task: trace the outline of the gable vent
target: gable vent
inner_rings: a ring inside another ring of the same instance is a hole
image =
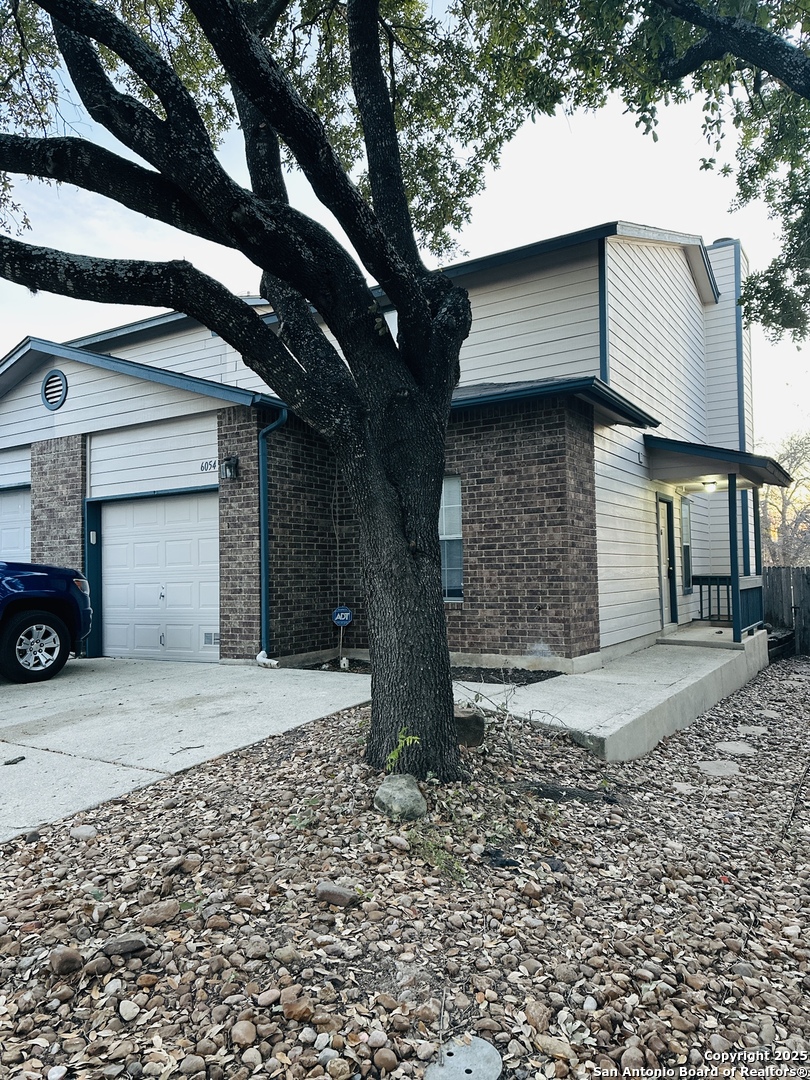
[[[51,370],[44,378],[41,388],[42,403],[50,410],[55,410],[61,407],[66,399],[68,386],[66,376],[60,370]]]

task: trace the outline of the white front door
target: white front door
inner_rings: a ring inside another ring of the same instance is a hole
[[[30,489],[24,488],[0,490],[0,561],[13,561],[26,562],[30,561],[31,528],[31,500]]]
[[[219,576],[218,497],[216,492],[110,502],[102,507],[102,655],[119,657],[214,662],[219,660]]]

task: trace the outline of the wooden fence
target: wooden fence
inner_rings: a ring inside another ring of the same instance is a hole
[[[786,627],[794,630],[796,637],[796,652],[810,655],[810,567],[765,567],[763,571],[764,609],[765,621],[776,627]]]

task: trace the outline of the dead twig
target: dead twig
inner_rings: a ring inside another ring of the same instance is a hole
[[[782,830],[782,838],[785,839],[797,810],[799,799],[810,769],[810,763],[807,764],[797,785],[793,802],[787,819]]]

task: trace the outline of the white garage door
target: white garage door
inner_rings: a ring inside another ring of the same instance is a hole
[[[218,495],[213,493],[107,503],[102,509],[102,649],[105,656],[134,658],[216,662],[219,658],[219,588]]]
[[[31,498],[29,489],[14,489],[10,490],[0,490],[0,560],[30,562],[31,516]]]

